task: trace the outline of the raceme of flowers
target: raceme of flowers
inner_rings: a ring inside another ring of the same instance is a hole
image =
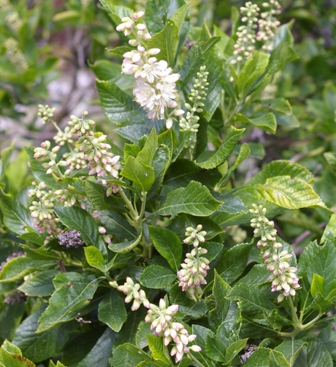
[[[182,289],[182,290],[187,292],[191,297],[197,300],[197,297],[201,296],[202,292],[201,285],[206,284],[205,278],[209,269],[209,260],[202,255],[206,254],[207,250],[199,246],[199,242],[203,243],[205,240],[206,231],[202,231],[202,225],[198,225],[196,228],[190,227],[186,228],[186,232],[185,235],[187,236],[184,241],[185,244],[192,244],[194,247],[191,252],[186,254],[186,257],[183,264],[180,265],[182,269],[178,271],[179,285]]]
[[[118,177],[118,171],[120,167],[119,162],[120,157],[111,153],[111,145],[107,143],[107,136],[100,133],[94,133],[93,129],[95,125],[94,121],[87,119],[87,113],[84,113],[82,119],[71,115],[71,119],[66,128],[62,131],[52,120],[54,110],[48,106],[44,106],[40,105],[38,114],[45,122],[52,122],[58,131],[54,138],[55,146],[49,141],[43,142],[40,147],[35,148],[34,153],[34,158],[41,162],[47,174],[52,174],[56,177],[65,178],[74,172],[85,168],[89,168],[89,175],[95,175],[102,184],[108,187],[107,191],[107,195],[111,194],[115,188],[108,180],[113,180]],[[85,199],[79,195],[71,185],[53,191],[47,188],[46,183],[42,182],[38,184],[33,183],[34,188],[30,190],[29,195],[33,199],[29,209],[34,220],[35,225],[38,229],[40,233],[46,233],[54,238],[58,236],[62,231],[57,225],[59,220],[54,213],[54,206],[60,203],[64,206],[72,206],[77,204],[84,208],[86,206]],[[65,145],[69,148],[62,156],[59,156],[60,147]]]
[[[261,237],[257,244],[258,247],[261,251],[264,262],[267,266],[267,270],[271,271],[272,273],[268,279],[272,282],[272,292],[279,291],[278,302],[280,302],[286,297],[296,295],[296,289],[300,288],[299,279],[297,276],[297,268],[289,266],[292,255],[286,250],[282,250],[282,244],[276,240],[277,231],[274,227],[274,222],[269,220],[265,216],[266,212],[266,208],[254,204],[252,209],[250,211],[254,217],[251,221],[251,225],[254,229],[254,237]]]
[[[141,305],[148,309],[145,321],[151,323],[150,329],[153,330],[153,333],[158,336],[163,338],[165,347],[172,343],[172,347],[170,351],[170,355],[175,357],[176,364],[191,350],[198,353],[202,349],[197,345],[190,346],[189,343],[193,342],[196,338],[196,335],[192,334],[190,335],[181,322],[174,321],[173,317],[178,311],[178,305],[170,305],[169,307],[167,300],[161,298],[158,306],[152,303],[147,299],[145,291],[140,288],[140,284],[136,283],[128,276],[124,285],[119,285],[114,281],[110,282],[110,285],[122,292],[126,295],[125,302],[129,303],[133,301],[131,308],[134,311],[138,309]]]
[[[209,83],[207,82],[207,78],[209,74],[206,70],[206,66],[204,65],[200,67],[200,71],[196,74],[197,76],[195,80],[194,84],[189,96],[189,101],[193,103],[192,107],[189,103],[184,104],[188,111],[186,117],[182,117],[180,123],[180,127],[182,131],[185,130],[196,132],[198,131],[199,125],[198,120],[199,122],[200,117],[195,114],[203,112],[204,103],[203,103],[206,98]]]
[[[148,118],[161,120],[166,118],[166,127],[171,129],[173,121],[173,117],[182,115],[184,111],[178,108],[177,100],[178,94],[176,87],[176,83],[181,76],[177,73],[173,73],[173,70],[168,65],[167,61],[163,60],[158,61],[155,56],[161,51],[157,48],[147,49],[144,41],[149,40],[152,36],[148,33],[146,25],[140,22],[145,12],[141,11],[132,14],[132,18],[126,17],[122,18],[122,23],[115,28],[118,32],[124,32],[125,36],[130,36],[134,37],[129,40],[129,44],[137,49],[125,52],[122,67],[122,73],[132,75],[135,77],[133,92],[136,101],[147,113]],[[171,109],[170,114],[166,109]]]
[[[261,49],[266,52],[271,52],[274,47],[273,42],[274,36],[280,24],[280,23],[274,16],[280,13],[281,6],[277,0],[269,0],[271,1],[262,3],[263,10],[260,14],[260,8],[255,4],[248,2],[242,7],[240,9],[242,16],[241,20],[244,24],[238,27],[237,32],[237,40],[234,46],[234,51],[233,53],[234,57],[231,61],[231,64],[235,64],[247,59],[251,54],[251,52],[255,49],[256,41],[258,41],[262,43]]]

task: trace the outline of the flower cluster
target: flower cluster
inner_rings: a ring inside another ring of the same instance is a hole
[[[193,88],[190,93],[189,98],[190,102],[193,102],[193,107],[188,103],[185,104],[185,106],[188,111],[185,118],[183,116],[180,121],[180,127],[182,131],[185,130],[196,132],[198,131],[199,125],[198,120],[199,122],[200,117],[195,114],[198,113],[203,113],[204,101],[206,99],[208,86],[207,78],[209,73],[206,70],[206,66],[201,66],[194,83]]]
[[[135,81],[133,91],[136,101],[147,113],[148,118],[161,120],[167,117],[166,124],[167,128],[171,128],[173,121],[173,116],[178,116],[184,113],[184,111],[177,109],[177,96],[176,83],[181,76],[177,73],[173,73],[167,62],[163,60],[158,61],[155,55],[159,54],[161,49],[155,48],[147,49],[145,42],[151,38],[150,34],[148,33],[146,25],[140,22],[145,12],[142,11],[132,14],[132,18],[126,17],[122,19],[122,23],[115,28],[120,32],[124,32],[125,36],[130,36],[135,37],[129,40],[129,44],[137,49],[125,52],[122,67],[123,74],[134,75]],[[168,115],[167,108],[173,109]]]
[[[191,350],[198,353],[201,349],[199,346],[195,345],[190,346],[189,343],[196,339],[196,335],[190,335],[182,323],[174,321],[173,317],[178,311],[178,305],[168,305],[166,300],[160,299],[158,306],[149,302],[143,289],[140,289],[140,284],[136,283],[128,276],[124,285],[118,285],[116,281],[110,282],[111,286],[126,294],[125,302],[128,303],[133,302],[131,309],[134,311],[138,309],[141,304],[148,309],[145,321],[151,324],[150,329],[153,330],[154,334],[160,337],[163,337],[164,345],[167,346],[171,343],[173,343],[170,353],[171,356],[175,356],[175,361],[178,362]]]
[[[6,51],[7,56],[8,58],[12,63],[15,67],[17,71],[21,73],[21,72],[25,71],[28,67],[28,64],[25,57],[20,48],[19,45],[18,41],[11,37],[5,40],[4,44]]]
[[[75,170],[90,168],[89,175],[97,175],[99,179],[104,185],[109,187],[107,194],[112,194],[112,188],[107,180],[118,178],[119,162],[120,156],[114,155],[111,151],[111,145],[107,143],[107,136],[100,133],[94,133],[93,130],[95,123],[93,120],[87,119],[88,113],[84,112],[81,118],[72,115],[67,127],[63,130],[59,129],[57,125],[51,120],[54,112],[49,106],[39,106],[39,116],[46,122],[51,121],[58,131],[54,138],[56,144],[53,148],[50,141],[43,142],[40,147],[35,148],[34,153],[34,158],[42,162],[43,167],[47,168],[47,174],[53,174],[60,177],[69,175]],[[71,150],[62,155],[61,159],[57,160],[57,155],[62,145],[67,145]],[[66,167],[64,174],[61,172],[60,167]]]
[[[259,15],[260,8],[251,2],[247,2],[240,10],[242,17],[241,21],[245,24],[238,27],[237,34],[237,40],[234,46],[234,51],[233,53],[234,57],[231,61],[231,64],[235,64],[247,59],[255,48],[256,41],[262,42],[261,49],[265,52],[271,52],[274,46],[273,41],[274,36],[280,24],[280,23],[275,17],[275,15],[279,14],[281,8],[279,2],[276,0],[270,0],[261,4],[264,10]]]
[[[255,49],[256,35],[256,29],[257,27],[259,7],[251,2],[247,2],[244,7],[240,7],[240,11],[243,16],[241,20],[245,24],[238,27],[237,34],[237,40],[234,46],[235,49],[233,53],[235,57],[230,63],[234,64],[241,61],[249,57],[251,53],[251,51]]]
[[[47,123],[52,120],[53,117],[55,112],[55,108],[51,108],[47,105],[43,105],[39,104],[38,107],[38,116],[43,119],[43,124]]]
[[[198,247],[200,242],[204,242],[205,240],[206,231],[202,231],[202,225],[198,225],[195,229],[191,227],[187,227],[185,235],[187,236],[183,243],[189,244],[193,244],[194,247],[191,252],[186,254],[186,257],[183,264],[180,265],[182,269],[178,271],[179,282],[179,286],[182,287],[182,290],[188,292],[190,296],[196,299],[202,295],[201,285],[207,283],[205,278],[209,269],[209,260],[202,255],[206,254],[207,250],[201,247]]]
[[[66,248],[66,249],[83,247],[85,245],[81,238],[80,239],[81,234],[79,231],[75,230],[69,230],[71,231],[66,231],[57,236],[57,237],[59,241],[59,245]]]
[[[273,47],[273,43],[272,42],[276,31],[280,24],[280,22],[274,17],[281,12],[281,6],[277,0],[270,0],[269,2],[265,2],[261,5],[265,10],[260,14],[260,18],[258,21],[258,26],[259,28],[256,37],[257,40],[263,42],[262,50],[267,51],[272,51]]]
[[[55,235],[60,233],[60,229],[57,227],[57,223],[59,223],[59,219],[55,216],[53,208],[54,208],[54,203],[56,198],[50,191],[46,191],[46,184],[43,182],[36,184],[35,182],[32,183],[34,188],[29,191],[29,196],[34,198],[29,208],[31,215],[34,219],[34,224],[38,229],[41,234],[45,232],[51,235]]]
[[[265,216],[266,212],[266,208],[254,204],[253,207],[250,211],[254,217],[251,221],[251,225],[254,229],[254,237],[261,237],[257,244],[258,247],[261,251],[264,262],[267,266],[267,270],[271,271],[272,273],[268,279],[272,282],[272,292],[278,291],[281,292],[278,298],[278,302],[281,302],[286,296],[295,296],[296,292],[296,289],[300,288],[299,281],[296,268],[290,266],[290,262],[292,255],[286,250],[282,250],[282,244],[276,240],[277,231],[274,227],[274,222],[269,220]]]

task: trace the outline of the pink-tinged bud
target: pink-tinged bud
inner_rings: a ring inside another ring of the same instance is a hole
[[[144,31],[146,29],[146,25],[144,24],[137,24],[136,28],[140,31]]]
[[[116,28],[117,31],[120,32],[125,30],[126,26],[123,22],[122,24],[118,25]]]
[[[105,228],[100,226],[99,228],[98,226],[98,230],[100,234],[105,234],[106,233],[106,229]]]
[[[166,121],[166,127],[167,129],[171,129],[173,125],[173,120],[170,118],[169,117]]]
[[[194,346],[189,347],[189,349],[195,352],[200,352],[202,350],[200,346],[196,345],[192,345]]]

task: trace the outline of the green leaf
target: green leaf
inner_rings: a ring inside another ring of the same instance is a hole
[[[59,274],[54,278],[55,291],[50,298],[48,308],[44,311],[39,320],[40,324],[36,332],[42,332],[50,329],[60,324],[71,320],[78,316],[78,314],[85,306],[89,305],[98,286],[100,280],[91,275],[87,275],[73,272],[69,272],[65,273]]]
[[[42,308],[25,319],[16,330],[13,340],[13,344],[20,348],[25,357],[36,362],[41,362],[45,360],[61,353],[63,347],[67,341],[64,331],[58,327],[43,333],[36,333],[36,329],[38,328],[38,320],[45,307]]]
[[[211,169],[217,167],[225,161],[233,151],[245,129],[237,129],[232,126],[231,125],[228,131],[223,142],[216,152],[212,154],[212,156],[202,161],[202,155],[198,158],[197,165],[205,169]]]
[[[252,243],[243,243],[234,246],[223,253],[220,258],[216,264],[216,269],[222,279],[226,282],[230,284],[238,278],[244,271],[246,267],[247,263],[249,259],[249,255],[253,245]]]
[[[336,215],[334,212],[330,218],[328,223],[324,230],[323,235],[320,241],[321,244],[325,242],[329,236],[331,239],[332,237],[336,238]]]
[[[238,78],[237,82],[237,86],[239,94],[243,97],[249,94],[253,91],[253,86],[263,74],[268,64],[270,56],[264,53],[256,51],[252,51],[252,56],[248,58],[248,59],[244,65],[243,69]]]
[[[239,340],[238,340],[234,342],[228,347],[226,351],[225,356],[226,363],[228,363],[232,361],[238,354],[240,351],[244,349],[248,340],[248,338],[243,339]]]
[[[164,203],[159,210],[154,213],[156,215],[169,215],[174,216],[180,213],[185,213],[190,214],[196,216],[208,216],[215,212],[217,208],[222,204],[212,197],[207,187],[203,186],[198,182],[194,181],[191,181],[186,188],[180,188],[173,191],[168,194],[166,199]]]
[[[55,276],[60,273],[60,270],[52,270],[40,271],[39,273],[28,278],[18,289],[31,297],[43,297],[51,295],[54,291],[54,287],[52,281]]]
[[[99,305],[98,310],[98,319],[106,324],[113,330],[116,332],[119,332],[127,318],[127,314],[125,306],[124,297],[122,297],[118,291],[114,289],[112,289],[107,296],[105,296]]]
[[[89,351],[85,358],[80,361],[75,367],[93,367],[91,366],[99,367],[103,367],[107,366],[111,351],[114,340],[115,339],[112,331],[108,327],[97,341],[93,348]]]
[[[213,283],[211,299],[208,302],[209,313],[209,317],[211,325],[215,328],[219,325],[224,321],[226,316],[229,309],[230,303],[225,297],[229,294],[231,288],[218,274],[215,270],[215,275]],[[211,310],[209,307],[211,304]]]
[[[301,179],[297,178],[292,178],[289,176],[281,176],[277,177],[273,177],[266,180],[265,184],[261,184],[256,187],[262,198],[276,205],[289,209],[296,209],[310,207],[326,208],[326,207],[322,200],[315,192],[311,186]]]
[[[28,358],[23,357],[21,351],[15,346],[8,341],[6,340],[2,345],[0,349],[0,366],[7,367],[36,367],[34,363],[27,359]]]
[[[19,200],[14,199],[8,195],[6,195],[0,188],[0,204],[1,210],[3,214],[3,221],[6,227],[13,232],[20,235],[26,233],[25,227],[34,228],[34,222],[29,210],[22,205]]]
[[[141,275],[139,280],[141,285],[147,288],[157,289],[161,289],[166,288],[171,286],[173,282],[177,280],[176,274],[169,269],[162,266],[156,265],[150,265],[144,269]]]
[[[84,248],[85,257],[89,265],[99,270],[104,273],[108,272],[112,267],[114,263],[114,258],[108,263],[106,265],[104,257],[99,250],[99,249],[94,246],[90,246]]]
[[[185,4],[185,0],[174,0],[170,1],[160,0],[150,0],[146,2],[145,21],[149,31],[151,34],[155,34],[161,31],[164,27],[165,21],[166,23],[167,18],[172,18],[172,20],[179,19],[181,18],[174,15],[179,9],[181,7]],[[180,26],[180,22],[175,25]]]
[[[87,180],[85,182],[85,192],[89,199],[93,204],[95,210],[109,210],[124,211],[125,209],[124,204],[121,198],[114,196],[106,196],[106,187],[100,184]]]
[[[232,288],[230,294],[226,297],[231,300],[239,301],[239,306],[244,316],[246,317],[255,315],[257,313],[269,313],[277,307],[274,304],[266,298],[260,289],[256,286],[252,286],[248,284],[244,283],[240,283]]]
[[[168,367],[172,365],[165,355],[164,349],[163,340],[162,338],[155,335],[148,334],[147,337],[149,350],[150,350],[152,358],[157,361],[161,361],[165,363]]]
[[[251,367],[259,366],[263,366],[282,367],[290,367],[289,363],[285,358],[283,354],[275,350],[267,349],[268,348],[259,347],[248,359],[244,364],[244,366]]]
[[[301,165],[297,163],[289,161],[283,160],[277,160],[270,163],[266,166],[258,173],[251,179],[249,180],[248,184],[250,185],[261,184],[265,183],[267,179],[274,177],[281,176],[289,176],[292,178],[297,178],[301,179],[307,183],[310,184],[314,182],[314,177],[312,173],[308,169]]]
[[[13,142],[10,146],[4,149],[0,152],[0,178],[2,179],[5,173],[6,168],[8,164],[10,157],[11,157],[15,146]]]
[[[119,243],[113,243],[108,246],[111,251],[118,253],[125,253],[129,252],[135,248],[140,242],[142,238],[142,233],[140,233],[138,237],[132,240]]]
[[[141,150],[137,155],[137,160],[146,165],[151,166],[152,166],[153,159],[157,149],[158,145],[158,137],[154,128],[153,128],[148,136],[142,149]]]
[[[156,34],[147,42],[147,46],[149,49],[154,48],[159,48],[161,52],[155,56],[159,60],[163,60],[167,61],[169,66],[173,67],[175,63],[175,59],[178,45],[179,41],[179,37],[178,35],[179,31],[173,21],[168,18],[164,27],[160,32]]]
[[[272,113],[267,113],[267,114],[254,118],[248,118],[242,114],[238,114],[234,117],[234,121],[237,122],[249,123],[272,134],[276,134],[276,128],[277,128],[275,115]]]
[[[18,257],[11,260],[4,265],[0,274],[0,283],[10,282],[15,281],[21,279],[25,276],[37,270],[41,270],[47,268],[53,267],[57,265],[57,260],[53,259],[32,259],[26,256],[22,257]]]
[[[303,285],[305,289],[311,289],[315,292],[319,292],[322,296],[327,297],[336,289],[336,270],[334,262],[336,254],[336,246],[333,241],[327,240],[321,247],[315,242],[311,242],[304,250],[300,257],[298,264],[298,273],[301,279],[300,281]],[[310,288],[314,286],[314,288]]]
[[[107,118],[113,123],[119,126],[116,130],[121,136],[135,143],[144,135],[148,135],[155,124],[147,118],[145,112],[139,107],[137,103],[133,101],[133,98],[124,92],[111,81],[103,81],[97,80],[97,88],[103,110]]]
[[[101,211],[99,217],[102,224],[106,229],[108,233],[112,234],[118,237],[120,241],[126,240],[133,239],[137,237],[136,231],[134,229],[127,221],[124,217],[115,212],[105,211]]]
[[[308,342],[307,348],[303,348],[300,353],[297,359],[296,358],[295,366],[299,367],[303,367],[307,366],[312,367],[332,367],[334,366],[332,357],[325,346],[320,340],[316,339],[309,339]]]
[[[294,365],[294,363],[303,347],[307,344],[305,341],[299,339],[289,340],[288,339],[283,341],[280,345],[279,345],[274,349],[280,352],[285,356],[286,360],[290,362],[291,365]]]
[[[154,245],[154,246],[161,256],[165,258],[172,269],[175,273],[179,270],[182,257],[182,245],[181,241],[177,235],[173,232],[168,229],[154,226],[148,226],[149,233]]]
[[[155,178],[154,170],[152,167],[145,164],[138,159],[131,156],[129,156],[126,161],[124,167],[120,173],[122,176],[128,179],[133,182],[136,188],[144,192],[148,191],[151,187],[154,182]]]

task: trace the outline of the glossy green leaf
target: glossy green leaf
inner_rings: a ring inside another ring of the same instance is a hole
[[[207,300],[209,311],[209,318],[211,325],[215,328],[223,322],[227,314],[230,305],[230,301],[225,298],[229,293],[231,288],[218,274],[219,273],[215,272],[214,282],[213,280],[212,294],[209,300]]]
[[[155,178],[154,170],[152,167],[145,164],[138,159],[131,156],[129,156],[126,161],[124,167],[120,173],[124,177],[128,179],[134,183],[135,187],[144,192],[149,190],[154,182]]]
[[[136,102],[134,102],[132,97],[128,95],[124,92],[111,81],[103,81],[97,80],[97,88],[103,110],[107,118],[113,123],[120,127],[116,130],[121,136],[135,143],[144,135],[148,135],[154,125],[146,116],[144,110],[141,109]],[[129,121],[132,121],[132,125],[128,127]]]
[[[304,250],[300,257],[298,265],[298,272],[300,277],[302,278],[300,282],[304,284],[306,289],[310,289],[314,285],[314,290],[323,296],[326,297],[336,289],[336,269],[334,261],[336,254],[336,246],[333,241],[327,240],[324,244],[319,246],[316,242],[311,242]],[[317,290],[317,280],[319,280],[319,285]],[[315,282],[313,283],[314,276],[315,276]],[[317,274],[320,278],[316,278]]]
[[[248,359],[246,363],[244,363],[244,366],[251,367],[260,366],[285,367],[290,367],[289,363],[286,359],[283,354],[277,351],[265,348],[258,348]]]
[[[292,340],[288,339],[283,341],[280,345],[279,345],[274,349],[280,352],[285,356],[286,360],[290,362],[291,365],[294,365],[294,363],[303,347],[307,344],[304,340],[298,339],[296,339]]]
[[[51,295],[54,291],[54,287],[52,281],[56,275],[60,273],[60,270],[55,269],[51,270],[40,271],[37,274],[30,277],[18,288],[21,291],[32,297],[43,297]]]
[[[287,209],[296,209],[308,207],[315,207],[326,208],[326,207],[321,198],[316,193],[311,186],[301,179],[299,178],[292,178],[289,176],[281,176],[277,177],[268,178],[265,183],[257,186],[257,189],[263,199]]]
[[[6,340],[2,345],[0,349],[0,366],[7,367],[34,367],[36,366],[33,362],[22,356],[22,354],[20,350],[8,341]]]
[[[277,126],[276,121],[275,115],[272,113],[267,113],[267,114],[254,118],[248,118],[245,116],[241,114],[237,114],[234,119],[235,122],[238,122],[249,123],[272,134],[275,134]]]
[[[198,159],[197,164],[202,168],[207,169],[211,169],[216,167],[223,163],[229,156],[233,151],[245,129],[237,129],[231,126],[227,133],[223,142],[216,152],[214,152],[211,157],[210,157],[202,161],[202,154]]]
[[[36,362],[40,362],[52,357],[61,353],[63,347],[67,341],[64,331],[59,327],[47,331],[43,333],[36,333],[36,329],[38,328],[38,320],[45,307],[42,308],[25,319],[16,330],[12,343],[20,348],[25,357]]]
[[[113,330],[116,332],[119,332],[127,318],[127,314],[125,306],[124,297],[121,296],[119,291],[112,289],[107,296],[105,296],[99,305],[98,310],[98,319],[106,324]]]
[[[95,210],[109,210],[124,211],[125,209],[124,204],[121,198],[114,196],[106,196],[106,187],[91,181],[87,180],[85,182],[85,192],[91,202],[93,203]]]
[[[149,349],[151,353],[153,359],[157,361],[161,361],[164,362],[167,367],[171,366],[170,362],[165,355],[163,340],[162,338],[155,335],[149,334],[147,335],[148,345]]]
[[[251,93],[253,89],[253,84],[257,82],[266,69],[269,61],[269,55],[264,53],[255,51],[248,59],[244,65],[242,72],[240,73],[237,81],[237,85],[238,91],[241,96],[245,96]]]
[[[128,240],[133,239],[137,237],[136,231],[134,229],[127,221],[124,217],[115,212],[105,211],[101,211],[99,217],[102,224],[106,229],[109,234],[112,234],[118,237],[119,241]]]
[[[234,246],[223,253],[220,258],[216,264],[216,269],[222,279],[226,282],[230,284],[238,278],[244,271],[246,267],[249,257],[250,252],[252,248],[252,243],[243,243]]]
[[[98,227],[95,220],[93,218],[87,211],[81,208],[77,207],[63,207],[59,206],[54,208],[55,213],[62,223],[70,230],[75,229],[81,233],[81,238],[85,243],[88,246],[92,245],[97,246],[98,240]]]
[[[267,179],[274,177],[281,176],[289,176],[292,178],[298,178],[303,180],[310,184],[314,182],[314,177],[312,173],[308,169],[301,165],[297,163],[291,161],[281,160],[275,160],[266,166],[258,173],[254,177],[249,180],[248,184],[252,185],[265,183]]]
[[[29,210],[25,207],[18,201],[6,194],[0,189],[0,204],[1,210],[3,214],[3,221],[6,227],[13,232],[20,235],[26,233],[25,227],[34,228],[34,222]]]
[[[28,257],[24,256],[25,257],[18,257],[11,260],[4,265],[0,274],[0,283],[6,282],[10,282],[15,281],[21,279],[26,275],[38,270],[54,267],[57,265],[57,260],[53,259],[32,259]]]
[[[93,348],[89,351],[85,358],[80,361],[75,367],[93,367],[91,366],[103,367],[107,366],[111,351],[114,340],[115,339],[112,331],[108,327],[97,341]]]
[[[182,243],[178,236],[175,233],[168,229],[154,226],[149,226],[148,228],[150,236],[153,242],[154,246],[161,256],[165,258],[172,269],[175,273],[179,270],[182,257]]]
[[[152,37],[147,43],[147,46],[149,49],[154,48],[160,48],[160,53],[155,56],[159,60],[163,60],[167,61],[169,66],[173,67],[174,65],[177,50],[179,39],[178,35],[179,31],[175,24],[172,20],[168,19],[167,20],[163,29]]]
[[[89,265],[103,272],[104,273],[108,272],[112,267],[114,262],[114,258],[108,263],[105,262],[105,259],[97,247],[93,246],[89,246],[84,248],[85,258]]]
[[[10,146],[4,149],[0,152],[0,178],[2,178],[4,176],[6,168],[8,164],[10,158],[13,152],[14,148],[14,144],[13,142]]]
[[[66,273],[58,274],[53,281],[55,287],[55,291],[50,298],[48,306],[39,319],[40,324],[36,332],[42,332],[50,329],[60,324],[71,320],[78,316],[78,315],[85,306],[89,305],[98,286],[100,280],[91,275],[87,275],[73,272],[68,272]]]
[[[136,155],[137,160],[146,165],[151,166],[152,166],[153,159],[157,149],[158,145],[158,137],[154,128],[153,128],[150,133],[146,139],[143,147],[140,152]]]
[[[332,367],[334,366],[332,357],[323,343],[316,338],[308,340],[307,347],[302,349],[295,363],[295,367],[302,367],[306,366],[313,367]]]
[[[145,16],[146,24],[151,34],[156,34],[162,30],[167,19],[168,18],[172,18],[174,21],[177,17],[173,16],[178,10],[181,7],[185,4],[184,0],[174,0],[170,1],[160,0],[147,0],[146,3],[146,7]],[[176,24],[180,26],[180,21]]]
[[[156,215],[169,215],[174,216],[180,213],[185,213],[201,217],[210,215],[215,212],[217,208],[222,204],[212,197],[207,187],[203,186],[198,182],[192,180],[187,187],[177,189],[171,192],[167,196],[167,198],[159,210],[154,213]]]
[[[144,269],[140,277],[140,284],[147,288],[157,289],[161,289],[165,288],[170,287],[177,278],[176,274],[169,269],[162,266],[156,265],[150,265]]]

